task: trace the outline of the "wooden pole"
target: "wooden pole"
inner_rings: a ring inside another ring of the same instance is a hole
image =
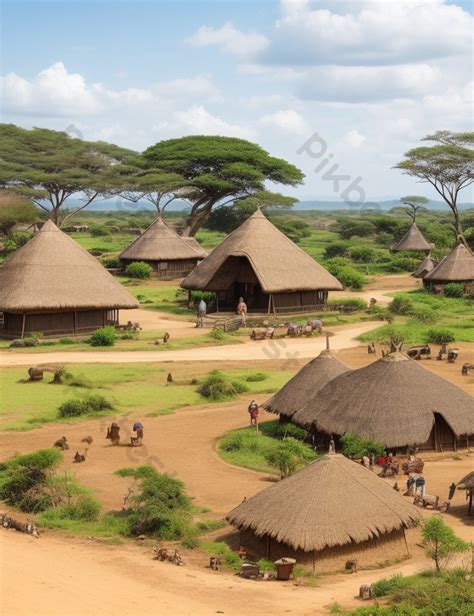
[[[330,334],[326,333],[326,350],[329,351],[330,349],[329,339],[329,335]]]
[[[73,331],[74,335],[76,334],[77,330],[77,311],[74,311],[73,320]]]
[[[271,302],[272,296],[270,293],[269,296],[268,303],[267,314],[270,314],[271,310]]]
[[[410,554],[407,541],[405,530],[405,528],[403,528],[403,536],[407,553],[408,556],[410,556]]]
[[[25,337],[24,336],[26,324],[26,316],[25,312],[22,316],[22,325],[21,338]]]

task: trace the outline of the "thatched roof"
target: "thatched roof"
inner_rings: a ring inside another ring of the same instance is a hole
[[[149,227],[126,248],[119,255],[119,259],[151,261],[164,261],[198,259],[204,259],[207,255],[207,253],[194,238],[182,238],[160,218],[157,218]]]
[[[474,490],[474,471],[471,471],[456,484],[459,489]]]
[[[421,232],[418,228],[415,222],[413,222],[406,234],[395,244],[391,248],[392,251],[431,251],[432,247],[423,236]]]
[[[464,244],[460,243],[430,272],[425,277],[424,279],[435,282],[462,282],[474,280],[474,256]]]
[[[421,262],[413,273],[412,276],[416,278],[424,278],[426,274],[432,271],[436,267],[435,263],[429,255]]]
[[[420,517],[419,511],[370,470],[336,453],[321,457],[290,477],[284,479],[243,502],[227,515],[227,519],[233,526],[241,530],[250,529],[258,536],[268,535],[277,541],[305,551],[320,550],[330,547],[362,542],[390,532],[415,525]]]
[[[113,309],[139,307],[138,303],[124,287],[91,255],[66,234],[59,230],[52,221],[48,221],[37,234],[13,254],[0,269],[0,311],[21,313],[31,311],[104,308]]]
[[[342,286],[339,281],[275,227],[264,215],[259,209],[234,231],[203,261],[184,279],[182,286],[187,289],[219,291],[228,288],[235,276],[235,272],[231,268],[222,275],[216,276],[228,259],[234,257],[245,257],[250,264],[263,291],[269,293],[321,290],[341,290]]]
[[[332,379],[349,370],[347,366],[336,358],[331,351],[324,350],[314,359],[308,363],[290,380],[275,394],[263,404],[263,408],[268,411],[288,417],[292,417],[295,413],[303,407],[314,393],[318,391]]]
[[[404,353],[392,353],[360,369],[344,373],[331,381],[322,389],[299,411],[292,418],[292,422],[307,428],[315,425],[319,430],[340,435],[351,433],[376,440],[388,447],[392,447],[421,444],[427,441],[434,423],[436,412],[442,415],[456,435],[474,434],[474,398],[459,388],[424,368],[416,361],[409,358]]]

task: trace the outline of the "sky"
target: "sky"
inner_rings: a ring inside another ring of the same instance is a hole
[[[351,201],[396,198],[410,193],[436,197],[435,191],[392,168],[409,148],[416,147],[423,137],[439,129],[472,130],[473,43],[474,3],[465,1],[421,0],[260,0],[88,1],[76,0],[41,1],[3,0],[1,7],[0,103],[2,122],[64,130],[88,140],[104,140],[141,151],[160,140],[192,134],[216,134],[246,138],[300,167],[306,175],[304,185],[282,190],[301,199],[345,199]],[[472,200],[472,195],[464,194],[463,201]]]

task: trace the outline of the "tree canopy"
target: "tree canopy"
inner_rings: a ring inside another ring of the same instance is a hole
[[[140,192],[140,177],[147,186],[153,185],[153,175],[164,182],[157,184],[164,195],[175,195],[177,186],[181,182],[179,197],[186,199],[192,206],[183,235],[194,235],[209,215],[214,206],[232,202],[237,203],[247,200],[247,205],[291,205],[293,201],[278,194],[266,190],[266,182],[294,186],[302,182],[304,176],[298,168],[284,160],[270,156],[264,149],[257,145],[242,139],[218,136],[191,136],[159,142],[146,150],[134,164],[142,170],[133,176],[134,188]]]
[[[17,223],[34,223],[38,218],[38,210],[29,200],[22,196],[4,189],[0,191],[0,234],[5,236],[10,239],[13,239],[13,229]]]
[[[459,214],[458,205],[459,193],[474,182],[474,133],[465,132],[461,133],[455,133],[448,131],[439,131],[424,138],[423,141],[429,141],[436,145],[422,146],[408,151],[405,155],[406,159],[394,166],[409,175],[432,185],[437,192],[451,209],[454,219],[454,229],[457,241],[460,241],[467,245],[464,237],[461,218]]]
[[[116,162],[125,160],[135,154],[129,150],[102,142],[90,142],[74,138],[63,132],[39,128],[29,130],[9,124],[0,124],[0,185],[29,197],[38,207],[47,212],[50,218],[57,224],[61,224],[76,212],[86,207],[99,195],[108,195],[116,193],[118,188],[116,176],[111,171]],[[79,200],[79,205],[65,215],[60,215],[68,205],[68,199],[75,194]]]

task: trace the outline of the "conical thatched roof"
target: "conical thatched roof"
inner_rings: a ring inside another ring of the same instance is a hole
[[[430,272],[425,277],[425,279],[434,282],[438,281],[443,282],[462,282],[474,280],[474,255],[469,251],[467,247],[460,243]]]
[[[417,361],[410,359],[403,353],[392,353],[360,369],[344,373],[331,381],[310,400],[293,418],[294,423],[309,428],[314,424],[319,430],[340,435],[351,433],[376,440],[388,447],[394,447],[425,443],[428,439],[435,420],[434,412],[441,414],[457,436],[474,433],[474,398],[459,388],[424,368]]]
[[[216,274],[229,257],[246,257],[250,263],[263,291],[267,293],[312,290],[341,290],[342,286],[339,281],[275,227],[263,214],[258,210],[234,231],[203,261],[184,279],[182,286],[187,289],[206,290],[221,290],[219,281],[212,281]]]
[[[321,457],[290,477],[284,479],[243,502],[227,515],[227,519],[233,526],[242,530],[252,529],[257,536],[269,536],[296,549],[311,551],[353,543],[359,543],[399,529],[414,526],[421,516],[415,507],[403,499],[390,485],[379,478],[373,472],[341,455],[335,454]]]
[[[432,271],[436,267],[435,263],[429,254],[418,266],[412,276],[416,278],[424,278],[426,274]]]
[[[415,222],[413,222],[409,229],[399,242],[398,242],[391,247],[391,251],[431,251],[432,247],[423,236],[421,232],[418,228]]]
[[[268,411],[282,415],[287,417],[291,417],[306,404],[312,395],[326,385],[329,381],[343,373],[349,371],[349,368],[335,357],[331,351],[324,350],[314,359],[307,364],[282,388],[262,405]]]
[[[126,248],[122,252],[119,256],[120,259],[134,260],[153,261],[185,260],[192,259],[202,259],[206,257],[207,253],[194,238],[182,238],[160,218],[157,218],[149,227]]]
[[[48,310],[137,308],[139,304],[123,286],[91,255],[66,234],[59,230],[52,221],[48,221],[35,236],[13,254],[0,269],[0,311],[9,312],[22,312]]]
[[[456,484],[459,489],[474,490],[474,471],[471,471]]]

